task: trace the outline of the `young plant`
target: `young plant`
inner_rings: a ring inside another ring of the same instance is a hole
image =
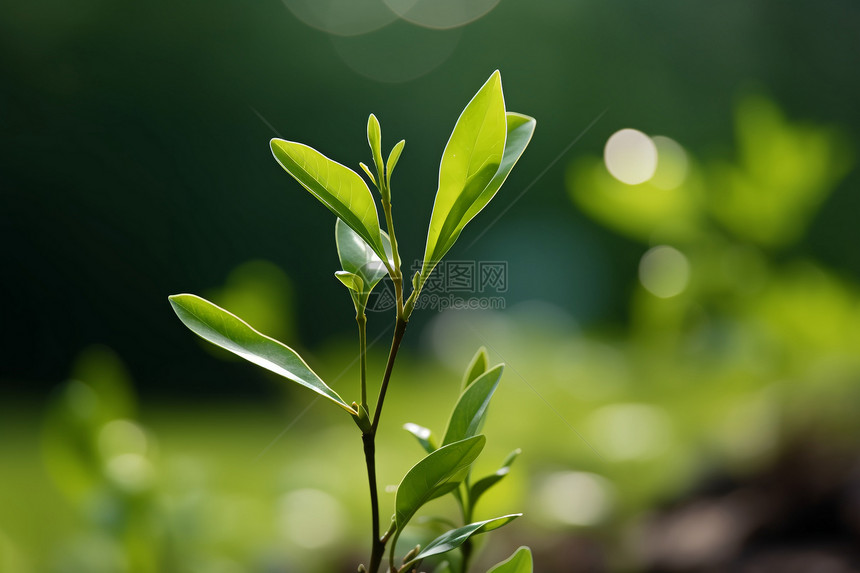
[[[411,424],[406,426],[419,440],[428,454],[405,475],[396,492],[394,515],[386,531],[381,531],[376,465],[376,437],[398,350],[421,291],[436,266],[455,243],[463,229],[493,198],[530,142],[536,123],[532,117],[506,111],[499,72],[495,71],[476,94],[459,117],[443,153],[435,202],[433,207],[421,269],[411,279],[411,292],[406,297],[401,261],[392,214],[391,177],[406,142],[398,142],[383,162],[380,124],[373,114],[368,118],[367,135],[374,167],[359,164],[379,194],[387,232],[381,230],[376,202],[367,184],[356,172],[299,143],[273,138],[270,149],[282,167],[337,216],[335,231],[338,254],[342,269],[334,274],[347,287],[355,307],[359,342],[358,401],[347,402],[318,376],[295,351],[278,341],[263,335],[231,313],[193,294],[169,296],[174,311],[187,327],[206,340],[320,394],[350,414],[361,432],[368,477],[371,508],[371,545],[368,565],[359,565],[358,571],[377,573],[389,546],[388,565],[390,573],[415,572],[425,558],[461,549],[460,572],[467,572],[472,552],[471,537],[508,524],[520,513],[472,523],[475,504],[480,496],[506,474],[518,451],[512,453],[495,474],[472,483],[471,467],[485,445],[485,437],[480,433],[490,400],[501,378],[502,364],[489,369],[487,353],[481,348],[467,371],[462,390],[439,448],[428,430]],[[369,402],[366,360],[366,309],[371,291],[387,274],[394,286],[395,327],[389,355],[374,404]],[[396,566],[397,541],[405,528],[426,502],[449,493],[457,499],[465,525],[448,531],[425,545],[408,551]],[[491,569],[496,573],[532,572],[530,550],[521,547],[510,559]],[[436,569],[440,572],[453,571],[447,561]]]

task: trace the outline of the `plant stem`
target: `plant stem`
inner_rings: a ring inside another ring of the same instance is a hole
[[[360,406],[367,409],[367,386],[366,353],[367,348],[366,335],[366,326],[367,322],[365,313],[357,313],[356,317],[359,333],[359,348],[360,380]]]
[[[389,554],[389,567],[391,572],[396,573],[398,572],[398,568],[395,567],[395,554],[396,544],[398,539],[401,532],[400,530],[397,530],[394,535],[391,546]]]
[[[469,475],[467,475],[465,481],[463,490],[461,490],[461,506],[464,526],[473,522],[473,508],[469,494],[471,488]],[[467,573],[469,569],[469,565],[473,552],[474,547],[471,538],[467,538],[460,548],[462,557],[461,566],[461,573]]]
[[[375,456],[375,439],[387,389],[393,369],[394,363],[408,323],[398,318],[387,363],[382,382],[370,431],[362,435],[370,492],[372,519],[372,545],[370,563],[368,569],[368,573],[377,573],[384,555],[386,543],[380,539],[379,512],[379,506],[376,475]],[[398,531],[393,537],[396,541]]]
[[[404,319],[403,308],[403,296],[402,277],[401,262],[398,245],[393,223],[392,210],[392,205],[390,199],[390,191],[386,185],[385,190],[382,194],[382,205],[385,217],[387,229],[392,249],[393,269],[391,276],[395,289],[395,295],[397,307],[397,320]],[[381,184],[385,185],[384,180]]]
[[[462,573],[467,573],[469,569],[469,562],[472,556],[473,550],[472,539],[467,539],[461,547],[462,561]]]
[[[387,390],[393,369],[394,363],[408,323],[400,317],[398,317],[395,327],[390,351],[379,393],[373,418],[371,433],[375,437],[379,422]]]
[[[386,532],[384,541],[380,536],[378,493],[376,479],[375,456],[375,439],[387,391],[397,354],[408,324],[408,314],[404,314],[403,280],[401,268],[401,261],[393,223],[390,193],[384,172],[378,170],[383,209],[392,251],[393,267],[388,270],[395,288],[396,308],[396,322],[390,352],[381,384],[369,432],[362,434],[371,497],[372,513],[372,549],[368,573],[377,573],[385,552],[385,547],[392,530]],[[361,374],[362,405],[366,405],[366,366],[364,358],[366,347],[365,331],[366,319],[359,323],[361,334],[360,344],[362,351],[360,366]],[[398,572],[394,565],[394,553],[400,530],[394,530],[390,558],[391,573]]]
[[[383,558],[385,549],[385,543],[380,539],[379,509],[375,459],[375,432],[362,434],[370,493],[372,520],[372,539],[370,563],[368,569],[369,573],[377,573],[379,567]]]

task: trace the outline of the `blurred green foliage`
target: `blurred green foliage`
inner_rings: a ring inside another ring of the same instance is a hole
[[[207,395],[235,396],[237,368],[183,361],[196,347],[161,311],[163,296],[181,289],[203,293],[247,260],[265,259],[285,270],[293,282],[296,305],[293,321],[304,342],[317,347],[334,329],[352,330],[336,307],[319,320],[306,311],[339,292],[340,285],[302,280],[330,272],[330,261],[311,262],[295,247],[298,236],[329,240],[328,214],[307,208],[311,199],[294,192],[265,149],[273,134],[317,146],[354,168],[364,156],[364,118],[370,111],[411,143],[400,168],[410,195],[401,199],[403,251],[418,252],[424,241],[439,166],[437,156],[453,126],[443,118],[456,117],[475,80],[499,67],[506,78],[508,104],[547,121],[508,184],[508,198],[516,197],[577,137],[577,144],[537,182],[478,244],[454,250],[452,257],[505,259],[520,270],[508,296],[513,300],[544,298],[589,321],[617,320],[627,295],[621,288],[632,246],[585,222],[566,202],[562,168],[568,159],[601,147],[609,132],[632,123],[649,132],[669,133],[704,158],[730,142],[732,99],[749,82],[765,86],[792,116],[844,125],[847,132],[860,133],[856,39],[860,6],[851,0],[757,0],[704,5],[668,0],[647,7],[633,0],[582,2],[503,0],[482,18],[457,29],[437,30],[396,19],[382,0],[261,2],[147,3],[41,0],[33,5],[16,1],[0,4],[0,245],[0,266],[11,278],[1,282],[4,330],[3,380],[22,391],[45,390],[65,375],[78,350],[93,342],[107,342],[133,364],[144,396],[195,395],[204,383]],[[859,207],[856,172],[819,214],[803,247],[843,273],[860,273],[860,254],[841,247],[860,240],[852,215]],[[530,280],[553,260],[567,274],[558,280]],[[131,325],[144,325],[152,337],[138,336]],[[490,206],[488,219],[502,215],[503,206]],[[583,135],[584,128],[607,108],[607,114]],[[130,306],[119,293],[133,293],[137,304]],[[366,76],[373,69],[385,69],[386,78]],[[577,273],[588,273],[592,281],[574,281]],[[559,284],[576,285],[574,298]],[[564,247],[571,239],[583,243],[576,249]],[[538,238],[536,224],[552,237]],[[247,394],[268,395],[256,386]]]
[[[485,17],[464,28],[436,31],[400,22],[364,36],[336,36],[314,29],[280,3],[135,4],[45,2],[0,4],[0,249],[3,359],[0,404],[0,572],[139,570],[215,571],[336,570],[306,546],[305,530],[334,532],[328,543],[361,546],[363,481],[330,469],[332,456],[360,466],[341,446],[353,431],[349,423],[327,429],[303,413],[314,404],[295,395],[278,402],[276,381],[251,377],[243,367],[201,356],[163,303],[177,288],[222,290],[218,302],[244,315],[265,332],[313,340],[310,363],[339,390],[355,379],[354,342],[328,337],[348,302],[322,319],[308,319],[309,301],[341,294],[338,283],[304,280],[333,270],[334,256],[311,269],[294,243],[297,236],[331,237],[327,213],[313,214],[290,194],[264,146],[274,132],[316,144],[342,132],[333,157],[358,157],[363,114],[384,109],[386,125],[409,126],[410,151],[401,159],[416,194],[402,212],[426,219],[438,164],[414,159],[434,156],[451,129],[444,121],[477,78],[499,66],[509,80],[511,103],[546,120],[513,186],[526,187],[604,108],[610,111],[558,164],[599,148],[612,130],[631,124],[678,140],[654,140],[661,158],[655,179],[629,187],[611,179],[597,157],[572,160],[564,183],[557,167],[526,193],[495,229],[463,256],[494,260],[510,252],[511,306],[506,312],[416,317],[425,344],[403,355],[392,391],[392,428],[409,421],[442,428],[463,367],[475,346],[488,345],[492,360],[509,363],[486,428],[492,435],[479,472],[494,472],[512,443],[525,450],[498,495],[482,499],[481,518],[526,508],[508,535],[535,547],[538,571],[567,571],[563,550],[574,534],[602,542],[609,563],[636,570],[637,556],[627,543],[648,511],[715,474],[743,475],[767,464],[792,442],[810,440],[852,457],[857,451],[859,261],[857,170],[846,174],[860,127],[857,34],[860,5],[852,0],[691,3],[504,1]],[[137,393],[106,352],[55,392],[47,412],[40,393],[63,377],[81,348],[96,340],[117,348],[134,374]],[[381,483],[394,484],[418,457],[410,436],[395,432],[383,446]],[[637,262],[650,248],[648,284],[684,290],[664,300],[636,279]],[[754,96],[735,108],[732,98],[751,81],[766,86],[773,99]],[[404,244],[421,244],[424,225],[402,226]],[[504,537],[486,547],[486,562],[503,558]],[[295,514],[327,516],[328,521],[297,528]],[[260,295],[284,315],[256,316]],[[367,78],[366,71],[382,59],[385,77]],[[382,371],[383,350],[370,354],[370,369]],[[146,544],[145,554],[128,536],[135,527]],[[374,27],[382,21],[351,19],[339,23]],[[266,395],[261,405],[237,397]],[[119,293],[133,293],[134,309]]]
[[[497,495],[483,497],[476,520],[526,507],[526,515],[485,549],[486,564],[503,559],[511,538],[534,544],[538,571],[561,571],[549,549],[566,536],[581,531],[605,544],[608,567],[636,567],[637,552],[624,542],[652,508],[713,475],[743,476],[767,466],[788,446],[799,441],[822,443],[837,453],[857,452],[860,425],[853,405],[860,403],[860,285],[789,249],[851,163],[845,136],[832,129],[789,121],[772,101],[759,96],[740,101],[736,117],[737,152],[734,158],[696,158],[677,144],[657,139],[659,160],[654,179],[633,187],[614,180],[596,158],[578,158],[568,168],[568,188],[575,203],[596,220],[643,244],[639,281],[631,285],[628,327],[583,329],[561,310],[545,303],[523,303],[502,312],[449,312],[433,317],[425,332],[432,360],[406,355],[396,371],[387,426],[394,428],[407,422],[440,427],[472,348],[485,345],[492,359],[509,364],[485,430],[493,435],[477,471],[481,475],[496,471],[510,444],[523,445],[522,465],[499,485]],[[44,418],[41,453],[56,496],[41,481],[29,478],[29,510],[41,520],[63,515],[49,528],[32,530],[18,510],[0,515],[0,562],[9,573],[40,571],[195,571],[336,570],[349,556],[323,552],[331,561],[319,562],[322,547],[362,547],[353,536],[365,514],[359,456],[348,446],[353,427],[321,408],[305,418],[314,401],[292,398],[287,406],[220,408],[195,404],[153,409],[148,424],[141,424],[127,373],[113,353],[98,347],[82,354],[68,382],[56,392]],[[341,389],[356,378],[352,344],[334,339],[319,349],[312,362],[322,377]],[[380,483],[392,484],[420,457],[406,432],[383,432]],[[287,279],[269,264],[244,265],[229,282],[237,305],[247,293],[282,292]],[[0,475],[0,501],[11,506],[22,475],[39,475],[38,465]],[[402,543],[426,542],[436,531],[432,523],[407,531]],[[381,372],[385,345],[371,346],[369,369]],[[661,284],[677,285],[670,295],[656,296]],[[393,494],[383,495],[383,514],[393,507]],[[356,471],[337,471],[344,462]]]

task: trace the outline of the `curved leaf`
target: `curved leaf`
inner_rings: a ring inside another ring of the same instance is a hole
[[[272,139],[270,145],[274,156],[281,166],[312,194],[356,232],[376,253],[382,260],[386,258],[380,231],[377,209],[370,191],[363,179],[356,173],[347,167],[328,158],[311,147],[299,143],[278,139]]]
[[[368,244],[354,231],[339,218],[336,223],[335,236],[339,260],[343,270],[356,275],[362,279],[364,288],[369,293],[376,284],[389,273],[386,265]],[[390,240],[385,232],[381,231],[381,238],[387,260],[391,261],[391,251]]]
[[[472,536],[491,531],[501,527],[509,523],[523,514],[518,513],[474,523],[449,531],[430,542],[416,555],[412,562],[418,561],[428,557],[448,552],[460,546]]]
[[[490,401],[499,383],[504,366],[501,363],[478,377],[461,395],[452,413],[442,442],[443,446],[455,442],[477,435],[480,431],[485,421]]]
[[[375,177],[367,165],[362,162],[359,162],[359,165],[374,185],[378,185]]]
[[[367,125],[367,140],[372,153],[373,160],[380,178],[379,186],[382,186],[382,179],[385,173],[381,152],[381,127],[378,120],[374,114],[370,114]]]
[[[453,243],[452,239],[466,211],[492,179],[501,163],[505,147],[506,129],[505,107],[500,75],[497,69],[490,77],[463,110],[446,145],[440,165],[439,184],[430,221],[424,260],[423,276],[429,276],[431,261],[438,262]]]
[[[402,152],[405,146],[405,140],[400,140],[392,149],[389,155],[386,166],[386,186],[390,188],[390,183],[392,174],[396,166]]]
[[[177,294],[169,297],[169,301],[180,320],[197,335],[206,340],[251,362],[310,389],[334,402],[353,415],[358,414],[338,394],[324,383],[310,368],[295,351],[278,341],[259,333],[238,317],[202,298],[191,294]]]
[[[506,112],[507,131],[505,149],[501,164],[489,184],[467,210],[462,222],[457,231],[457,237],[461,229],[485,207],[500,189],[531,140],[536,126],[536,120],[532,117],[514,112]]]
[[[425,427],[412,423],[407,423],[402,427],[414,436],[427,453],[431,453],[437,449],[431,430]]]
[[[425,258],[421,273],[423,283],[429,275],[435,266],[453,245],[459,237],[462,230],[492,199],[505,181],[530,141],[537,122],[531,117],[509,111],[506,115],[507,121],[507,135],[505,149],[501,164],[489,183],[477,196],[470,190],[464,190],[455,211],[460,214],[459,221],[453,216],[444,233],[447,239],[444,243],[440,241],[432,255],[429,247],[425,252]]]
[[[486,348],[482,346],[475,354],[465,372],[461,387],[461,392],[467,388],[470,384],[482,374],[488,370],[489,358]]]
[[[523,452],[518,448],[509,454],[503,462],[501,467],[494,473],[479,480],[473,483],[469,491],[470,506],[474,508],[479,498],[490,488],[500,481],[510,472],[510,468],[515,459]]]
[[[345,271],[335,271],[335,277],[349,289],[352,291],[360,293],[364,288],[362,278],[356,274]]]
[[[388,274],[388,268],[365,241],[361,237],[339,218],[336,223],[335,236],[338,256],[344,270],[338,272],[351,274],[359,279],[354,282],[357,288],[349,287],[357,312],[363,314],[372,291],[382,278]],[[389,237],[385,232],[381,231],[383,247],[388,256],[389,266],[391,266],[391,247]]]
[[[430,224],[421,275],[422,282],[427,279],[435,266],[455,243],[465,225],[481,211],[495,195],[508,176],[530,141],[536,125],[534,118],[520,114],[505,111],[500,79],[497,71],[479,91],[461,115],[446,147],[440,168],[440,180]],[[502,145],[502,155],[498,156],[498,144]],[[465,161],[469,167],[462,167]],[[464,155],[463,149],[470,151]],[[460,158],[454,159],[459,152]]]
[[[503,562],[498,564],[486,573],[533,573],[533,564],[531,550],[524,546],[519,548],[510,558]]]
[[[395,498],[395,521],[398,531],[402,531],[403,527],[426,502],[452,490],[463,479],[465,472],[480,453],[487,441],[482,434],[441,448],[428,455],[409,470],[398,487]]]

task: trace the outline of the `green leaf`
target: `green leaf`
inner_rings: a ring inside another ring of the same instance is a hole
[[[491,181],[501,162],[505,147],[506,129],[505,108],[500,75],[496,70],[472,99],[460,115],[444,151],[440,165],[439,182],[429,229],[425,253],[425,269],[431,260],[438,261],[450,247],[452,236],[472,202]],[[422,270],[422,275],[429,274],[429,270]]]
[[[504,478],[510,472],[510,468],[515,459],[523,452],[518,448],[509,454],[503,462],[501,467],[494,473],[479,480],[473,483],[469,491],[470,506],[474,508],[479,498],[489,489]]]
[[[618,180],[608,172],[603,157],[580,157],[572,163],[566,174],[566,182],[569,195],[581,210],[601,223],[628,236],[647,242],[660,235],[662,241],[689,243],[702,235],[703,208],[705,200],[704,182],[697,170],[690,166],[683,184],[668,189],[659,187],[657,177],[665,171],[678,170],[679,159],[662,151],[658,145],[658,166],[654,177],[649,181],[636,185],[629,185]]]
[[[302,144],[273,138],[270,143],[273,154],[282,167],[304,187],[357,233],[374,251],[383,260],[387,260],[381,235],[376,205],[369,189],[364,181],[358,174],[347,167],[328,158],[312,148]]]
[[[476,201],[474,201],[468,210],[459,228],[461,230],[463,226],[481,211],[490,201],[501,187],[531,140],[536,126],[536,120],[529,116],[513,112],[506,112],[507,132],[504,154],[499,168],[490,183],[483,191]]]
[[[459,490],[460,481],[466,476],[465,471],[462,475],[458,475],[452,480],[433,491],[426,501],[429,501],[453,492],[456,494]]]
[[[361,293],[364,288],[364,283],[361,277],[353,273],[345,271],[335,271],[335,277],[339,280],[349,289],[357,293]]]
[[[372,423],[366,407],[358,405],[356,402],[353,402],[351,407],[359,413],[352,417],[363,434],[369,434],[372,430]]]
[[[387,275],[388,271],[384,262],[364,240],[359,235],[339,218],[336,223],[335,234],[338,256],[343,270],[361,277],[368,292],[383,278]],[[384,250],[387,260],[391,264],[391,251],[390,240],[385,232],[381,230],[381,237]]]
[[[465,372],[461,387],[461,392],[464,390],[482,374],[486,372],[488,368],[489,360],[488,354],[486,348],[482,346],[477,352],[471,361]]]
[[[370,170],[368,166],[362,162],[360,162],[359,165],[369,178],[374,185],[377,185],[376,179],[372,172]]]
[[[414,436],[427,453],[431,453],[437,449],[431,430],[425,427],[412,423],[407,423],[402,427]]]
[[[177,294],[169,297],[169,301],[180,320],[193,332],[204,339],[251,362],[310,389],[334,402],[353,415],[358,414],[338,394],[324,383],[310,368],[295,351],[283,344],[258,332],[236,316],[204,299],[192,294]]]
[[[433,573],[452,573],[451,567],[448,561],[444,561],[435,568]]]
[[[367,125],[367,137],[379,178],[381,184],[385,175],[384,165],[382,161],[381,146],[381,128],[378,120],[374,114],[370,114]]]
[[[531,139],[536,123],[533,118],[519,114],[505,112],[500,76],[497,70],[489,79],[463,111],[446,146],[440,168],[439,184],[430,224],[421,275],[423,284],[435,266],[455,243],[465,225],[487,205],[504,182]]]
[[[386,186],[390,188],[390,183],[392,174],[396,166],[402,152],[405,146],[405,140],[400,140],[392,149],[387,160],[386,173]]]
[[[474,523],[449,531],[430,542],[420,551],[412,561],[415,562],[436,555],[442,554],[455,549],[460,546],[472,536],[491,531],[501,527],[509,523],[523,514],[511,514],[505,516]]]
[[[441,448],[428,455],[409,470],[398,487],[395,499],[395,522],[399,532],[425,503],[438,496],[451,491],[463,479],[465,472],[480,453],[487,441],[482,434]]]
[[[455,442],[477,435],[480,431],[485,421],[490,401],[499,383],[504,366],[501,363],[478,377],[461,395],[452,413],[442,442],[443,446]]]
[[[486,573],[533,573],[533,564],[531,550],[524,546],[517,549],[515,553],[510,558],[503,562],[498,564]]]
[[[739,102],[735,114],[735,128],[739,158],[736,164],[717,163],[708,171],[708,183],[713,186],[708,195],[708,207],[715,219],[743,241],[753,241],[765,247],[782,247],[801,239],[824,200],[851,165],[851,147],[844,139],[844,135],[830,127],[799,124],[788,120],[780,108],[764,96],[751,94]]]
[[[351,274],[358,278],[358,281],[352,281],[360,288],[350,288],[356,311],[360,314],[364,313],[371,291],[388,272],[387,268],[383,262],[362,238],[339,218],[336,223],[335,236],[339,259],[344,270],[339,272]],[[383,247],[388,256],[389,266],[391,263],[391,247],[389,237],[385,232],[381,231]]]

